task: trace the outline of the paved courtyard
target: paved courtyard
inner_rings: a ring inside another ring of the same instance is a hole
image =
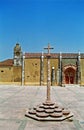
[[[0,85],[0,130],[44,130],[48,129],[49,130],[84,130],[84,87],[75,86],[57,87],[51,87],[51,98],[53,101],[58,103],[64,107],[69,109],[72,113],[73,111],[74,117],[70,120],[65,120],[60,122],[52,121],[45,122],[43,121],[37,121],[27,117],[25,117],[25,114],[28,109],[28,108],[32,108],[32,107],[37,105],[45,101],[46,99],[46,86],[37,86],[39,87],[33,86],[27,86],[21,87],[23,86],[5,85]]]

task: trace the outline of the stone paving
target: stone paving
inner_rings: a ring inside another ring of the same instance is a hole
[[[74,116],[73,118],[69,120],[65,120],[60,122],[52,121],[37,121],[27,117],[25,117],[25,114],[28,109],[45,101],[46,99],[46,86],[23,86],[5,85],[0,85],[0,130],[44,130],[48,129],[49,130],[84,130],[84,87],[74,86],[59,87],[55,86],[51,87],[51,99],[55,102],[59,103],[59,104],[73,112]]]

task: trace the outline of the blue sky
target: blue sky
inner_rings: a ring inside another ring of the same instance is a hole
[[[10,58],[13,58],[13,49],[16,43],[19,42],[22,48],[23,52],[40,52],[44,51],[43,48],[46,47],[49,42],[54,49],[52,52],[60,52],[60,51],[64,53],[68,52],[72,52],[76,53],[80,50],[81,54],[82,53],[84,52],[84,0],[0,0],[0,61]]]

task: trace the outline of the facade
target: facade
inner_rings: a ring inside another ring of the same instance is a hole
[[[13,55],[14,53],[13,59],[8,59],[4,61],[0,62],[0,84],[6,84],[23,85],[36,85],[34,86],[39,85],[37,86],[41,85],[43,86],[47,85],[47,53],[27,53],[23,54],[22,51],[21,46],[17,43],[14,48],[14,50]],[[51,85],[53,86],[70,84],[74,85],[72,84],[84,85],[84,54],[76,53],[50,53],[50,68]]]

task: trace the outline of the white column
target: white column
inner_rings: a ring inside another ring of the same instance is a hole
[[[43,85],[43,62],[44,58],[43,53],[42,51],[41,62],[41,76],[40,74],[41,78],[40,77],[41,80],[41,85]]]
[[[25,53],[22,55],[22,86],[24,86],[24,65]]]
[[[59,74],[60,72],[59,77],[60,75],[59,80],[60,80],[59,83],[61,86],[62,82],[62,53],[60,51],[60,70]]]
[[[79,50],[78,57],[78,84],[80,84],[80,52]]]

